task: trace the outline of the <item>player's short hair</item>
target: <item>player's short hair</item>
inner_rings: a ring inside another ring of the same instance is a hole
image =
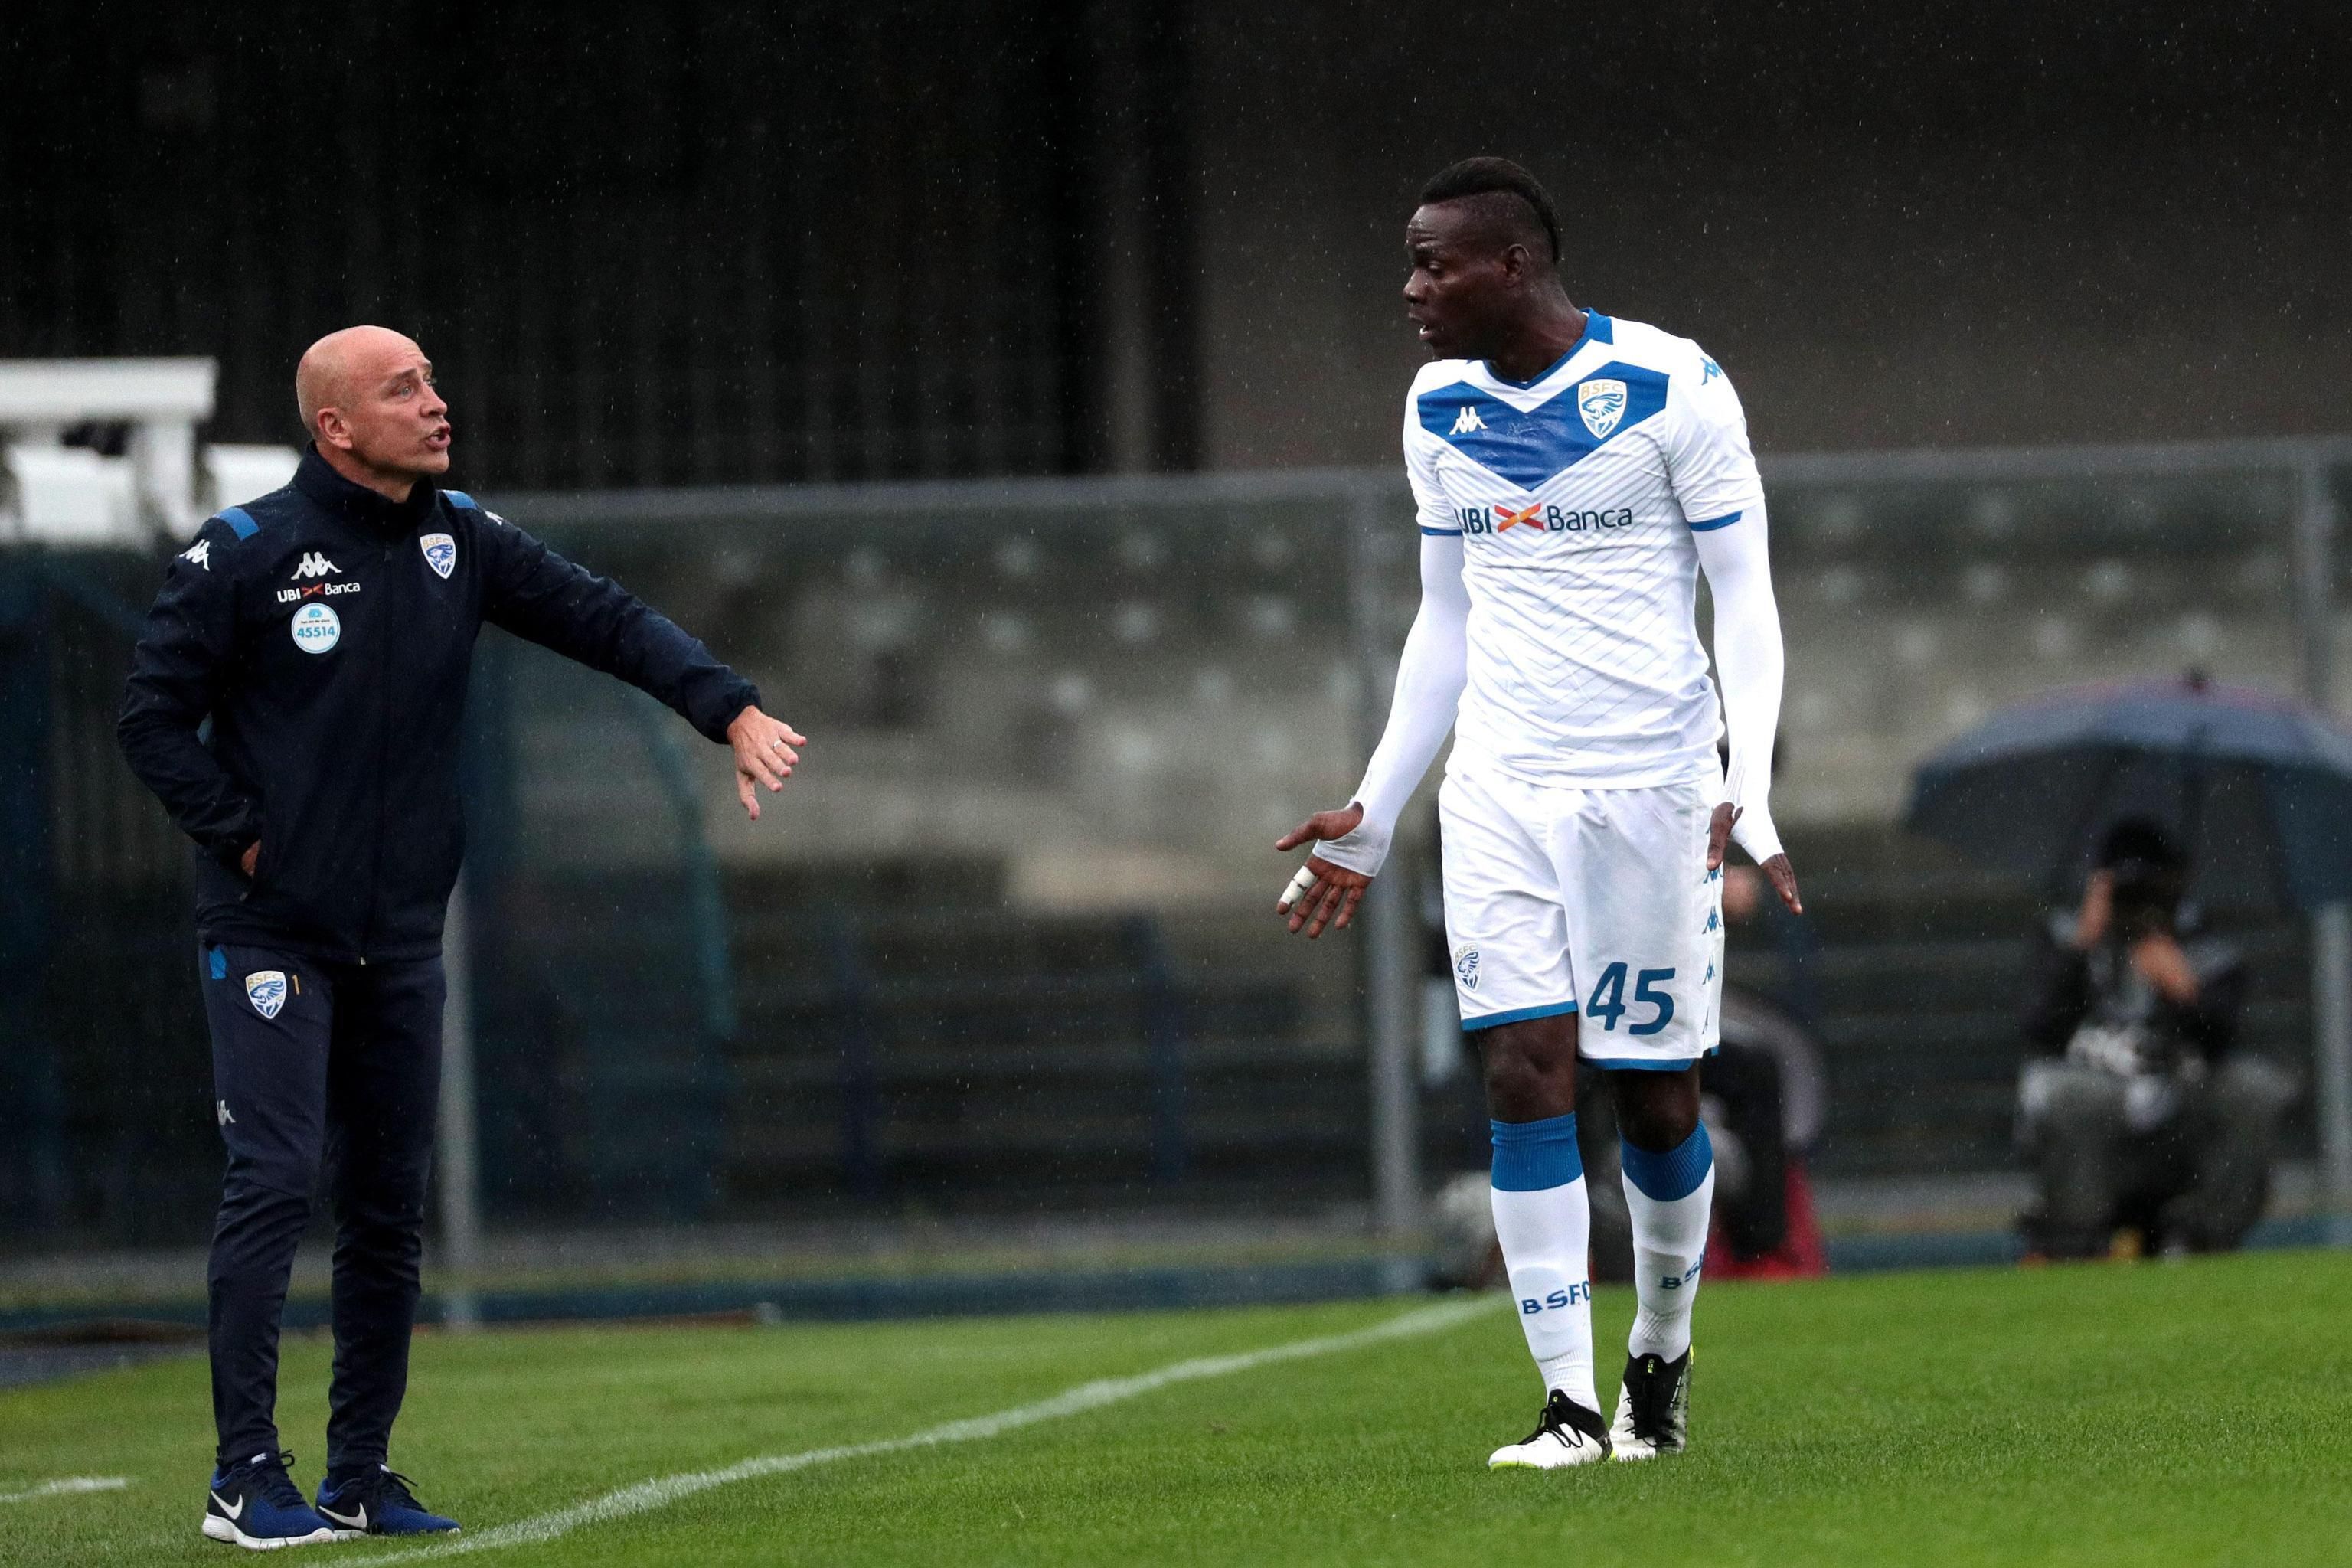
[[[1550,197],[1535,177],[1517,163],[1501,157],[1483,156],[1464,159],[1439,172],[1425,184],[1418,198],[1423,205],[1484,196],[1505,198],[1492,204],[1496,216],[1517,231],[1512,237],[1531,245],[1539,237],[1548,245],[1549,259],[1557,264],[1562,255],[1559,226]]]

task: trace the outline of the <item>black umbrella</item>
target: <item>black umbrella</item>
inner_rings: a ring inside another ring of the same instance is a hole
[[[2194,894],[2210,904],[2311,909],[2352,897],[2352,738],[2307,710],[2254,689],[2215,686],[2188,679],[2064,689],[2002,710],[1919,764],[1906,826],[1992,864],[2063,887],[2081,875],[2106,828],[2124,817],[2147,817],[2168,826],[2198,870]]]

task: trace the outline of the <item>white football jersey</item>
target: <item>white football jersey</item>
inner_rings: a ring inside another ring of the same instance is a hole
[[[1416,375],[1405,414],[1403,450],[1423,532],[1462,535],[1469,600],[1469,676],[1456,719],[1454,762],[1494,767],[1531,783],[1579,787],[1635,787],[1719,775],[1720,709],[1695,620],[1698,556],[1691,534],[1760,517],[1764,500],[1739,402],[1719,366],[1691,341],[1589,310],[1585,334],[1558,363],[1528,384],[1503,380],[1483,361],[1437,360]]]

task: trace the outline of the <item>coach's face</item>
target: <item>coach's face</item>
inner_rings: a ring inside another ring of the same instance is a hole
[[[447,406],[435,386],[432,364],[415,342],[399,334],[379,329],[351,347],[335,402],[319,412],[319,441],[344,449],[368,468],[381,473],[423,477],[447,471],[452,431]]]
[[[1477,222],[1471,204],[1458,201],[1432,204],[1419,208],[1408,222],[1406,237],[1410,271],[1403,291],[1408,314],[1421,340],[1436,358],[1488,358],[1507,336],[1523,301],[1524,247],[1496,245],[1488,227]]]

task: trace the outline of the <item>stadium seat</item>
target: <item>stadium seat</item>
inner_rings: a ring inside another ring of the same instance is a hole
[[[14,531],[20,538],[43,543],[82,546],[136,543],[142,536],[131,465],[125,459],[106,458],[85,447],[12,444],[6,448],[5,464],[14,500]]]
[[[278,489],[290,481],[301,455],[290,447],[258,445],[215,444],[205,448],[199,487],[200,521],[203,517]]]

